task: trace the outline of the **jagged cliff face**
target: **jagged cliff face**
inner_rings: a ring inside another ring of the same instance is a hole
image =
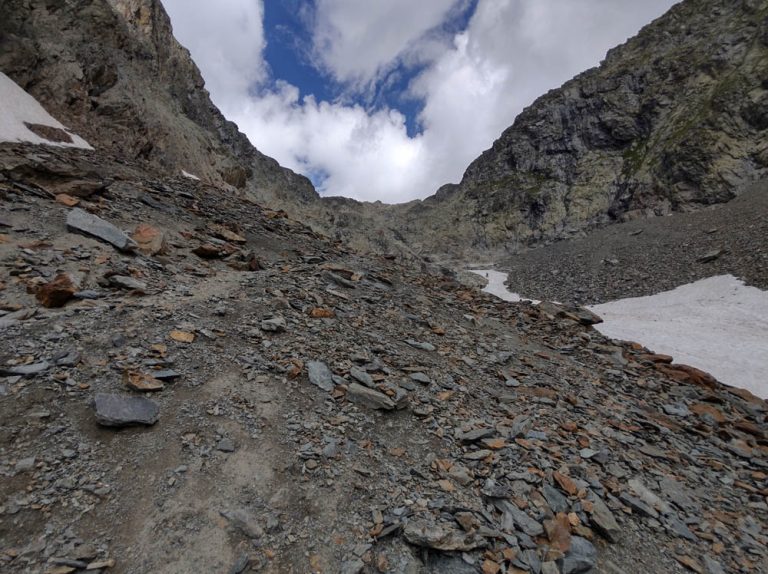
[[[249,190],[274,203],[287,194],[295,202],[311,201],[317,197],[309,181],[279,166],[276,161],[256,151],[233,123],[226,120],[211,102],[200,73],[187,51],[173,37],[169,18],[158,0],[4,0],[0,6],[0,69],[33,95],[53,114],[101,149],[127,159],[143,161],[151,168],[164,172],[179,173],[182,169],[195,174],[211,184]]]
[[[471,254],[509,250],[537,241],[566,237],[586,228],[616,220],[687,210],[728,200],[768,174],[768,4],[763,0],[689,0],[674,7],[668,14],[645,28],[636,38],[610,52],[604,63],[545,95],[524,111],[493,145],[468,167],[460,185],[447,187],[435,197],[402,208],[403,223],[397,231],[408,240],[436,253]]]

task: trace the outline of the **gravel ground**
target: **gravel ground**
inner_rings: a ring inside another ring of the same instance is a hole
[[[531,298],[555,300],[580,304],[596,304],[623,298],[651,295],[715,275],[731,274],[758,288],[768,289],[768,184],[763,184],[727,203],[695,212],[629,222],[594,231],[586,237],[540,247],[499,262],[498,269],[509,272],[508,286],[510,290]]]

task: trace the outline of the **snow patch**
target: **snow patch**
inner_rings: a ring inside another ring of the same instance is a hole
[[[25,142],[63,147],[72,147],[84,149],[93,149],[86,141],[69,130],[54,118],[29,94],[20,87],[4,73],[0,72],[0,142]],[[72,141],[55,141],[59,137],[53,136],[54,140],[43,137],[46,132],[55,133],[62,132],[63,139],[68,139]],[[43,135],[34,132],[26,124],[43,127],[37,130]]]
[[[678,364],[687,364],[708,372],[726,385],[747,389],[760,398],[768,398],[768,292],[748,286],[732,275],[723,275],[702,280],[651,296],[624,299],[588,307],[605,321],[594,327],[606,336],[615,339],[637,342],[656,352],[671,355]],[[507,274],[493,270],[470,270],[488,279],[488,284],[483,290],[506,301],[515,302],[523,300],[517,293],[510,292],[504,284]]]
[[[511,302],[530,301],[537,304],[541,301],[524,298],[518,294],[509,291],[505,285],[508,274],[490,269],[469,269],[469,271],[487,279],[488,283],[482,291],[486,292],[492,295],[496,296],[505,301]]]
[[[768,292],[748,286],[730,274],[702,280],[651,296],[625,299],[588,307],[604,319],[604,323],[595,326],[602,334],[615,339],[636,341],[658,353],[671,355],[677,363],[688,364],[708,372],[727,385],[744,388],[763,398],[768,398]]]

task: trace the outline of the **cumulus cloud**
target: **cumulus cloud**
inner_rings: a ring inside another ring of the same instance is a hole
[[[394,0],[372,3],[349,0],[317,0],[310,27],[317,66],[347,88],[342,97],[333,102],[319,101],[311,95],[301,99],[297,87],[273,80],[264,61],[263,3],[257,0],[232,0],[216,4],[198,0],[165,0],[178,39],[189,48],[202,71],[215,103],[240,127],[260,150],[295,170],[313,176],[321,193],[397,203],[429,195],[444,183],[458,181],[469,162],[490,145],[522,109],[540,95],[599,62],[608,49],[622,42],[675,3],[671,0],[480,0],[466,28],[449,39],[436,34],[443,22],[467,5],[465,0]],[[408,134],[404,116],[397,110],[366,107],[363,93],[382,79],[382,75],[415,62],[422,64],[407,93],[424,104],[418,118],[421,132],[413,137]]]
[[[215,102],[226,115],[236,110],[247,96],[251,87],[267,81],[267,68],[263,59],[265,43],[263,25],[263,0],[228,0],[217,2],[206,0],[163,0],[163,4],[171,18],[174,35],[181,44],[189,49],[195,62],[203,74],[207,87]]]
[[[376,77],[379,72],[392,66],[407,52],[412,52],[416,44],[425,39],[425,35],[445,21],[452,10],[464,4],[464,0],[391,0],[384,2],[361,2],[357,0],[317,0],[313,25],[313,46],[316,60],[338,80],[344,82],[365,83]]]

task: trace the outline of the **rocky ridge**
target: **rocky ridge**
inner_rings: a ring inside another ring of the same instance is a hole
[[[768,539],[768,403],[740,390],[727,388],[703,373],[636,345],[608,340],[593,329],[594,315],[555,305],[507,304],[458,283],[449,271],[404,267],[391,258],[364,256],[242,196],[182,177],[156,178],[135,161],[116,161],[99,152],[0,144],[0,418],[0,561],[5,572],[172,572],[515,573],[766,572]]]

